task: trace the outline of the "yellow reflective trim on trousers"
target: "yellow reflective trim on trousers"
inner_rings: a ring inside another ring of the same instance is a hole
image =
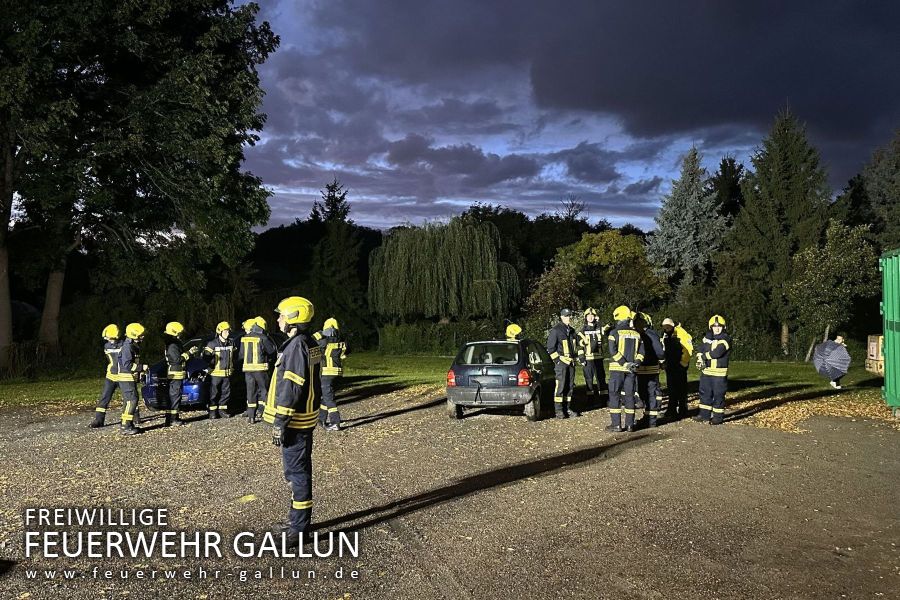
[[[610,408],[609,411],[612,414],[621,414],[623,410],[621,407],[619,408]]]
[[[622,365],[620,365],[616,363],[610,363],[609,370],[612,371],[630,373],[630,371]]]
[[[97,407],[94,409],[98,412],[106,413],[107,411],[107,409],[102,407]]]
[[[659,411],[654,411],[650,410],[648,414],[651,416],[657,416],[660,414]]]
[[[711,405],[699,404],[700,411],[701,410],[712,410],[712,406]]]
[[[560,356],[558,352],[554,352],[550,354],[551,359],[556,360]]]
[[[635,409],[632,409],[625,408],[621,409],[623,410],[625,414],[635,414]]]
[[[288,370],[285,370],[283,375],[284,379],[288,380],[297,384],[301,386],[305,383],[305,378],[304,378],[293,372]]]
[[[562,403],[563,401],[563,397],[561,396],[555,396],[554,398],[554,402],[558,403]]]
[[[720,413],[724,414],[725,410],[726,409],[718,408],[714,408],[713,407],[712,412],[716,413]]]
[[[342,371],[343,371],[342,367],[323,367],[322,371],[322,375],[331,376],[338,376],[342,375]]]
[[[330,407],[326,410],[328,410],[328,412],[336,412],[339,410],[338,407]]]
[[[301,510],[310,509],[312,506],[312,500],[308,501],[292,501],[292,508],[297,510]]]
[[[211,376],[224,377],[228,377],[233,373],[233,369],[230,368],[225,370],[221,369],[215,369],[211,371]]]
[[[719,367],[708,367],[702,370],[702,374],[704,375],[716,377],[723,377],[727,376],[728,367],[721,368]]]
[[[247,403],[247,407],[250,408],[255,408],[257,407],[257,403]]]

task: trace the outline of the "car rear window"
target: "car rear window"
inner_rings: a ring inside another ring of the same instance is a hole
[[[519,345],[511,343],[486,343],[472,344],[465,347],[457,359],[457,364],[470,365],[516,365],[519,361]]]

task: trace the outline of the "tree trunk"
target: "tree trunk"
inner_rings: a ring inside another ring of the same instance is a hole
[[[49,272],[44,306],[41,319],[38,337],[38,342],[45,347],[48,354],[55,355],[59,353],[59,317],[65,273],[65,262],[61,269]]]
[[[781,346],[783,354],[787,356],[789,352],[789,329],[788,325],[785,321],[781,326]]]
[[[12,341],[12,313],[9,276],[9,261],[8,250],[5,243],[5,236],[1,236],[3,240],[0,244],[0,373],[8,371],[10,364],[10,353]]]
[[[9,257],[7,243],[8,231],[13,201],[15,166],[16,156],[14,152],[15,135],[9,119],[9,114],[0,114],[0,163],[4,169],[0,180],[0,373],[8,372],[10,365],[10,351],[13,340],[12,331],[12,317],[11,296],[9,274]]]
[[[830,331],[830,324],[826,326],[824,335],[823,339],[823,343],[829,339]]]
[[[816,339],[817,338],[813,338],[806,356],[805,361],[806,363],[810,362],[814,350]]]

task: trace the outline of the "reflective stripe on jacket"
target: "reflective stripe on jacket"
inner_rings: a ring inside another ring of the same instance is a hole
[[[611,357],[609,371],[629,372],[625,365],[629,363],[641,363],[644,358],[644,349],[640,334],[632,326],[630,320],[626,319],[618,322],[608,335],[608,347]]]
[[[315,343],[310,347],[312,340],[307,334],[300,332],[287,340],[282,347],[273,372],[263,415],[265,421],[283,428],[298,429],[313,429],[317,426],[321,397],[321,373],[322,351]]]
[[[546,348],[552,359],[569,365],[573,364],[578,352],[576,338],[574,329],[559,321],[549,332]]]
[[[702,374],[707,376],[726,377],[728,369],[731,346],[732,341],[729,335],[723,331],[720,335],[714,335],[710,330],[703,339],[699,351],[705,361],[707,366],[702,369]]]
[[[240,338],[240,342],[237,359],[243,363],[242,370],[245,372],[264,372],[268,370],[268,363],[271,357],[275,355],[277,351],[275,344],[263,330],[254,324],[250,332]]]
[[[218,336],[205,345],[203,352],[206,355],[214,357],[213,365],[210,372],[212,376],[223,377],[230,376],[233,372],[234,368],[235,348],[232,344],[231,338],[222,343]]]
[[[118,381],[119,367],[118,360],[119,354],[121,350],[122,342],[118,341],[110,342],[108,341],[104,343],[104,352],[108,362],[106,370],[106,379],[113,381]]]

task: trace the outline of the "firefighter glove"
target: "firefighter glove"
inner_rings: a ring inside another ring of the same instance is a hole
[[[284,430],[282,426],[274,425],[272,433],[272,444],[278,447],[282,446],[284,439]]]

